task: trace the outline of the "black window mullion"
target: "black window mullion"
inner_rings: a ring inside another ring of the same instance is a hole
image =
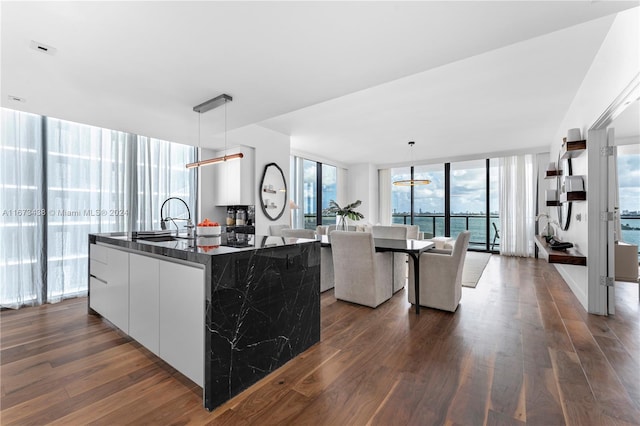
[[[444,236],[450,236],[450,222],[451,218],[450,207],[450,197],[451,193],[450,188],[450,163],[445,163],[444,166],[445,193],[444,220]]]
[[[410,225],[414,225],[415,206],[414,189],[414,185],[410,185]],[[414,166],[410,166],[410,178],[413,183],[414,180]]]
[[[41,188],[40,194],[41,194],[42,209],[48,213],[48,201],[47,197],[48,191],[48,176],[47,165],[48,141],[47,118],[43,115],[41,118],[41,129],[42,133],[41,142],[41,169],[42,171],[40,184]],[[42,283],[41,292],[41,299],[43,304],[48,302],[48,215],[42,216],[42,248],[39,253],[41,266],[40,270]]]
[[[322,163],[316,161],[316,225],[322,225]]]
[[[486,159],[486,219],[486,251],[490,251],[490,231],[491,227],[490,218],[490,159]]]

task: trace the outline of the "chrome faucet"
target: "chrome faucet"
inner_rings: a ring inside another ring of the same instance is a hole
[[[160,225],[163,230],[167,229],[167,224],[170,220],[176,227],[176,237],[179,236],[179,229],[175,222],[176,221],[187,221],[186,229],[187,227],[187,238],[193,238],[193,233],[194,227],[193,223],[191,219],[191,213],[189,208],[186,202],[182,199],[178,197],[170,197],[164,201],[161,207],[160,212],[161,221]],[[187,210],[188,215],[187,219],[180,218],[164,217],[163,210],[165,205],[172,199],[178,200],[182,202],[185,206]]]

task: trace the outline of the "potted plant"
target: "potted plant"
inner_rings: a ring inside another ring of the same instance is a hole
[[[365,218],[363,214],[354,210],[356,208],[361,205],[361,200],[358,200],[353,203],[340,207],[334,200],[330,200],[329,207],[324,210],[324,214],[335,214],[338,218],[336,229],[339,230],[348,230],[347,218],[355,221]]]

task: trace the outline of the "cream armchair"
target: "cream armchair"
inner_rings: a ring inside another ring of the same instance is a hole
[[[335,298],[342,300],[367,306],[374,308],[392,297],[391,270],[391,259],[384,253],[376,253],[372,234],[363,232],[333,231],[331,235],[331,241],[335,279]]]
[[[282,237],[282,230],[284,229],[288,229],[292,228],[288,225],[270,225],[269,227],[269,231],[271,236],[275,236]]]
[[[393,285],[393,289],[394,293],[404,288],[407,278],[407,263],[408,255],[403,253],[386,253],[386,255],[392,258],[393,265],[392,269]],[[397,239],[406,241],[409,228],[405,226],[373,226],[372,232],[374,238]]]
[[[287,228],[281,230],[281,235],[285,238],[298,238],[315,239],[315,231],[307,229],[285,229]]]
[[[320,251],[321,257],[321,274],[320,291],[323,292],[328,290],[334,288],[334,267],[331,247],[321,247]],[[317,225],[316,230],[316,235],[319,237],[328,233],[328,226]]]
[[[461,283],[463,267],[470,236],[470,231],[463,231],[457,238],[451,252],[432,253],[429,251],[422,254],[419,259],[420,263],[420,305],[433,308],[454,312],[457,308],[461,299],[462,287]],[[409,302],[415,305],[415,293],[414,286],[410,284],[408,294]],[[409,282],[414,283],[414,271],[413,262],[409,262]]]

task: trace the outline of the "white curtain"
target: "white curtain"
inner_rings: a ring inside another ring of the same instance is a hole
[[[527,154],[501,158],[499,175],[500,197],[499,207],[501,224],[500,251],[501,255],[528,257],[534,255],[535,218],[537,170],[535,155]]]
[[[195,172],[184,167],[196,157],[194,147],[140,137],[130,134],[2,109],[2,139],[0,163],[0,280],[0,306],[13,308],[50,302],[85,294],[87,290],[88,233],[130,231],[134,229],[150,229],[158,227],[160,204],[170,196],[183,197],[193,211],[196,197]]]
[[[42,196],[43,175],[42,170],[42,120],[40,116],[2,109],[2,138],[0,146],[0,306],[14,308],[24,305],[36,305],[42,303],[45,276],[41,267],[45,255],[43,237],[44,228],[43,224],[46,219],[46,212]]]
[[[182,199],[188,204],[191,218],[195,220],[196,204],[196,169],[185,169],[186,164],[195,161],[195,149],[190,149],[182,145],[151,138],[139,136],[136,149],[137,164],[135,175],[137,182],[137,216],[134,229],[138,230],[153,229],[160,229],[160,209],[164,201],[170,197],[177,197]],[[164,207],[165,216],[187,219],[187,210],[180,201],[172,200]],[[186,223],[175,222],[181,229]]]
[[[128,231],[131,209],[129,198],[131,177],[125,166],[130,162],[128,147],[133,135],[55,119],[46,118],[47,146],[47,207],[49,212],[46,229],[47,253],[47,302],[56,302],[66,297],[85,294],[87,290],[88,233]]]
[[[392,214],[391,195],[392,191],[391,184],[391,169],[380,169],[378,173],[379,197],[379,223],[386,225],[390,225],[392,222]]]

